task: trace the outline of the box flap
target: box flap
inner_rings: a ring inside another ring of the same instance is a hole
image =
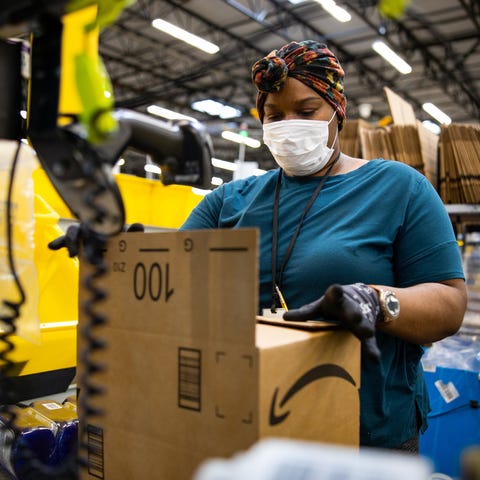
[[[256,321],[260,323],[279,326],[288,328],[304,330],[313,331],[320,331],[335,330],[341,328],[339,325],[328,322],[312,320],[313,321],[301,321],[303,322],[288,321],[277,318],[273,318],[261,316],[256,316]]]
[[[151,334],[212,340],[253,345],[255,336],[255,315],[258,302],[257,255],[257,231],[253,229],[239,229],[237,230],[193,231],[150,233],[124,233],[115,237],[109,242],[105,256],[108,272],[100,284],[107,292],[110,328],[131,330],[136,328],[144,334]],[[82,278],[89,266],[82,263]]]

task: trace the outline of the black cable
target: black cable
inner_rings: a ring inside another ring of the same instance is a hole
[[[49,466],[39,461],[35,454],[22,438],[20,430],[15,423],[17,417],[12,406],[16,398],[10,374],[15,364],[7,355],[15,348],[11,338],[17,331],[16,321],[20,317],[21,309],[26,300],[26,294],[16,269],[13,251],[13,240],[12,203],[15,174],[20,155],[21,141],[18,142],[9,174],[9,182],[6,201],[6,224],[7,252],[9,268],[20,297],[18,301],[3,299],[2,304],[10,311],[0,316],[4,329],[0,330],[0,395],[3,403],[0,407],[0,412],[4,421],[0,426],[0,430],[5,430],[10,432],[4,436],[5,442],[2,448],[10,449],[15,441],[18,454],[16,460],[22,465],[21,470],[15,473],[23,480],[45,480],[49,479],[62,480],[73,480],[77,478],[76,457],[76,451],[60,466]]]
[[[99,468],[98,462],[103,461],[103,455],[96,440],[98,436],[97,429],[92,423],[95,417],[103,416],[104,411],[95,406],[95,399],[104,393],[102,385],[96,382],[94,376],[105,370],[105,366],[94,359],[95,355],[106,347],[106,342],[98,336],[98,331],[107,321],[106,317],[97,310],[98,305],[106,298],[106,292],[98,285],[98,281],[106,274],[107,270],[104,260],[104,254],[107,238],[92,231],[88,225],[82,225],[82,237],[84,244],[82,254],[92,267],[84,276],[82,283],[89,296],[81,305],[85,314],[85,322],[79,333],[86,346],[79,354],[79,362],[83,369],[79,377],[78,384],[80,390],[79,405],[79,422],[82,429],[79,441],[79,466],[88,470]]]
[[[101,203],[102,197],[108,189],[108,185],[98,180],[98,176],[102,166],[101,160],[93,150],[87,149],[82,151],[83,162],[81,163],[82,175],[95,188],[87,189],[83,198],[84,203],[96,213],[92,220],[80,224],[80,239],[81,243],[80,254],[84,261],[80,272],[82,285],[89,296],[80,304],[84,315],[83,324],[78,332],[83,345],[78,357],[78,362],[82,369],[78,378],[77,384],[80,392],[79,399],[79,423],[80,427],[78,457],[78,464],[81,469],[86,469],[90,472],[103,469],[103,445],[98,442],[98,427],[94,426],[95,418],[102,416],[104,412],[95,405],[95,401],[104,393],[104,387],[95,379],[95,375],[104,371],[106,367],[95,358],[102,349],[106,348],[106,342],[100,337],[101,327],[107,323],[107,318],[98,308],[107,295],[106,291],[98,285],[101,280],[107,272],[107,267],[103,257],[109,236],[98,233],[95,228],[108,213],[106,208]]]
[[[12,236],[12,196],[15,172],[21,146],[21,142],[19,140],[11,165],[9,176],[9,182],[6,201],[6,215],[5,215],[7,243],[7,252],[9,268],[20,295],[20,302],[15,302],[6,299],[2,299],[2,305],[7,309],[9,313],[1,314],[0,318],[2,326],[0,330],[0,397],[5,404],[0,406],[0,413],[7,423],[0,425],[0,430],[10,430],[15,434],[19,432],[14,423],[16,418],[15,414],[9,406],[12,398],[12,381],[9,375],[14,367],[14,363],[9,357],[9,353],[15,348],[10,338],[16,333],[16,321],[20,314],[20,309],[25,301],[25,294],[15,268],[13,255]],[[7,435],[5,437],[7,442],[6,447],[10,447],[14,439]]]
[[[99,455],[90,439],[89,429],[92,417],[103,415],[102,411],[94,407],[93,402],[94,398],[103,393],[103,388],[91,378],[94,374],[104,370],[104,366],[93,360],[94,354],[106,346],[98,336],[96,329],[106,322],[106,317],[95,310],[99,303],[105,299],[107,293],[96,284],[105,274],[107,270],[103,257],[108,237],[94,232],[88,223],[81,225],[81,239],[83,243],[82,253],[86,261],[92,268],[85,277],[83,282],[85,289],[89,294],[82,307],[86,318],[86,323],[80,332],[86,346],[79,356],[83,369],[78,383],[82,392],[79,404],[79,422],[84,428],[83,436],[79,440],[78,452],[74,452],[60,465],[50,466],[40,461],[22,439],[21,432],[15,424],[16,417],[11,404],[15,403],[9,374],[14,364],[7,355],[15,348],[10,338],[17,332],[16,321],[20,315],[20,310],[26,299],[25,291],[16,271],[13,252],[12,196],[16,166],[18,162],[21,145],[19,140],[12,164],[9,177],[9,185],[6,204],[6,226],[9,267],[19,293],[20,301],[3,300],[3,305],[10,310],[7,314],[1,315],[0,319],[6,327],[0,334],[0,340],[5,347],[0,350],[0,386],[2,398],[5,404],[0,406],[0,411],[6,423],[0,427],[9,430],[13,434],[4,436],[10,443],[3,445],[8,449],[15,440],[18,453],[17,458],[22,467],[17,473],[22,480],[74,480],[78,478],[78,467],[90,469],[92,463]],[[102,220],[106,212],[106,208],[99,203],[99,199],[107,187],[100,185],[85,195],[84,201],[98,213],[92,221]],[[96,155],[86,155],[82,165],[85,177],[95,179],[100,162]]]

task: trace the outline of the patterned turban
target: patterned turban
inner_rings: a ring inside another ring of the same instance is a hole
[[[336,110],[339,120],[339,130],[346,115],[346,99],[343,86],[344,71],[335,55],[324,44],[309,40],[300,42],[291,42],[278,50],[274,50],[254,64],[252,68],[252,80],[258,91],[256,105],[260,119],[263,123],[265,101],[268,94],[280,91],[288,76],[297,79],[312,89],[328,102]]]

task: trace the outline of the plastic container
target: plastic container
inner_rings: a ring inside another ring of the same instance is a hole
[[[10,406],[8,410],[16,415],[14,422],[17,431],[7,426],[8,418],[5,413],[0,413],[0,446],[0,463],[6,471],[13,475],[17,480],[37,480],[36,474],[30,467],[31,459],[36,460],[44,465],[48,465],[55,451],[57,427],[55,423],[31,407]]]
[[[78,418],[76,412],[71,408],[53,400],[40,400],[32,403],[30,406],[56,424],[57,428],[56,437],[56,443],[54,451],[49,459],[49,465],[55,466],[60,465],[73,457],[76,453],[78,442]]]
[[[432,460],[436,472],[456,478],[460,478],[461,470],[461,456],[463,451],[473,445],[480,445],[480,380],[478,372],[448,368],[437,367],[434,371],[425,371],[426,383],[430,398],[431,408],[428,418],[429,427],[424,434],[420,436],[420,454]]]

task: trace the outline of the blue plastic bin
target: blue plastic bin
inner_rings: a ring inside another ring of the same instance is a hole
[[[438,367],[434,372],[425,372],[425,376],[429,393],[432,410],[429,415],[429,427],[424,435],[420,435],[420,453],[433,461],[435,472],[443,473],[453,478],[460,478],[460,457],[463,450],[467,447],[473,445],[480,445],[480,380],[478,372]]]

